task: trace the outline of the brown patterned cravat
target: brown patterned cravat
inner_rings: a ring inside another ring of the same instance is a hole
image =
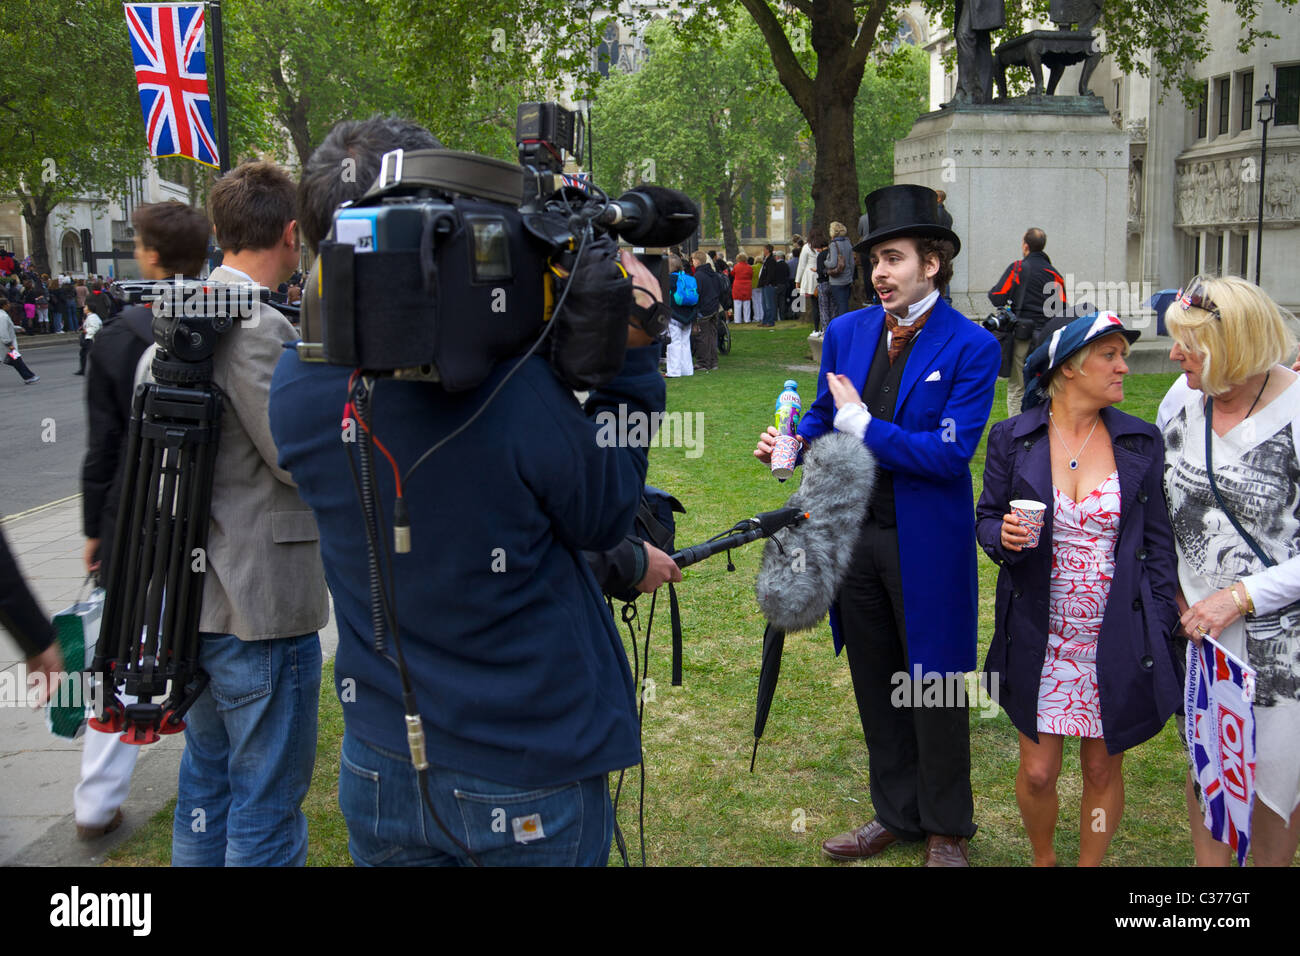
[[[900,325],[897,318],[893,314],[886,312],[885,317],[886,326],[891,335],[888,353],[891,366],[905,348],[908,342],[924,325],[930,313],[925,313],[909,326]]]

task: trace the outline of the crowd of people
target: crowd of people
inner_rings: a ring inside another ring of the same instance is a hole
[[[1053,865],[1064,738],[1081,739],[1080,865],[1101,863],[1124,813],[1123,754],[1160,733],[1182,701],[1184,641],[1216,640],[1255,670],[1257,776],[1252,839],[1256,864],[1288,865],[1300,839],[1300,391],[1295,335],[1268,294],[1240,278],[1193,277],[1164,315],[1183,374],[1149,423],[1119,411],[1133,331],[1107,311],[1034,326],[1015,352],[1024,393],[1012,416],[989,429],[981,495],[974,503],[971,462],[984,436],[1004,355],[994,336],[952,308],[944,296],[962,243],[934,190],[901,184],[869,193],[856,245],[840,221],[797,242],[789,262],[769,245],[758,263],[673,251],[667,377],[716,369],[719,322],[773,324],[789,310],[811,309],[825,335],[817,394],[797,428],[803,448],[832,431],[855,436],[876,458],[874,486],[830,620],[836,648],[845,650],[868,753],[873,820],[821,844],[832,860],[866,860],[899,843],[924,843],[926,866],[966,866],[977,825],[971,784],[970,701],[954,677],[977,669],[977,545],[998,567],[993,633],[982,674],[1019,735],[1015,794],[1036,865]],[[607,774],[638,763],[637,692],[613,618],[597,590],[647,593],[682,576],[665,552],[628,532],[646,515],[647,435],[614,443],[596,439],[599,416],[654,417],[666,404],[657,342],[629,315],[624,369],[578,405],[539,355],[500,363],[482,383],[456,395],[299,358],[296,330],[272,304],[258,302],[258,321],[218,341],[213,376],[226,401],[212,500],[201,622],[201,665],[211,680],[189,713],[173,831],[174,864],[303,864],[308,836],[302,809],[315,756],[322,628],[332,594],[340,641],[334,675],[345,721],[338,797],[358,865],[499,863],[604,864],[613,833]],[[309,161],[298,185],[271,162],[246,162],[213,185],[208,214],[226,259],[211,279],[295,291],[302,240],[313,253],[329,235],[334,209],[360,196],[389,150],[437,148],[437,139],[417,125],[383,118],[336,126]],[[130,398],[151,347],[147,308],[96,311],[94,289],[85,298],[92,436],[83,471],[87,570],[105,574]],[[411,470],[374,491],[387,515],[408,510],[416,542],[393,566],[384,617],[402,623],[403,647],[388,648],[373,630],[374,572],[361,545],[370,531],[339,458],[339,410],[383,436],[383,454]],[[137,210],[137,260],[146,278],[198,274],[210,225],[203,213],[174,202]],[[114,828],[133,757],[99,740],[78,793],[78,822],[89,835]],[[58,652],[6,554],[0,552],[0,608],[39,672],[59,669]],[[1199,781],[1189,774],[1185,794],[1197,863],[1225,864],[1227,849],[1205,830]],[[1020,262],[993,290],[1006,301],[1036,267],[1046,236],[1030,229]],[[660,284],[632,255],[621,256],[639,309],[655,309]],[[873,306],[848,311],[857,264],[868,272]],[[456,468],[414,468],[443,441]],[[769,462],[778,432],[769,427],[753,454]],[[431,763],[426,774],[406,757],[413,736]],[[346,157],[360,165],[353,181],[336,175]]]
[[[3,362],[16,370],[26,384],[35,384],[41,379],[27,365],[20,350],[19,336],[68,332],[81,333],[83,359],[80,374],[84,374],[84,357],[94,333],[86,334],[86,317],[92,315],[102,318],[121,309],[121,301],[112,294],[112,282],[97,275],[73,279],[63,274],[52,277],[49,273],[37,273],[30,256],[18,262],[9,250],[0,248],[0,347],[4,349]]]

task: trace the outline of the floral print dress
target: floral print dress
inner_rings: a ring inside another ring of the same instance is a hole
[[[1101,706],[1097,680],[1097,642],[1115,568],[1114,555],[1121,510],[1119,474],[1114,471],[1091,493],[1079,503],[1054,488],[1053,558],[1050,584],[1048,645],[1040,680],[1037,729],[1044,733],[1093,738],[1103,737]]]

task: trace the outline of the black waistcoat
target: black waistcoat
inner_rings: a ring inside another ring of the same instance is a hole
[[[904,369],[916,338],[915,333],[891,366],[889,360],[887,343],[888,331],[887,326],[882,330],[862,394],[862,399],[872,417],[892,423]],[[892,473],[877,463],[876,479],[866,519],[881,527],[892,527],[896,526],[894,489]]]

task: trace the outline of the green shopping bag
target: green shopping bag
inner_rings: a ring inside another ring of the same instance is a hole
[[[102,588],[95,588],[88,597],[54,615],[53,623],[64,661],[65,671],[51,690],[51,698],[46,708],[46,725],[55,736],[74,740],[83,734],[92,702],[90,676],[84,671],[91,665],[98,640],[105,592]]]

